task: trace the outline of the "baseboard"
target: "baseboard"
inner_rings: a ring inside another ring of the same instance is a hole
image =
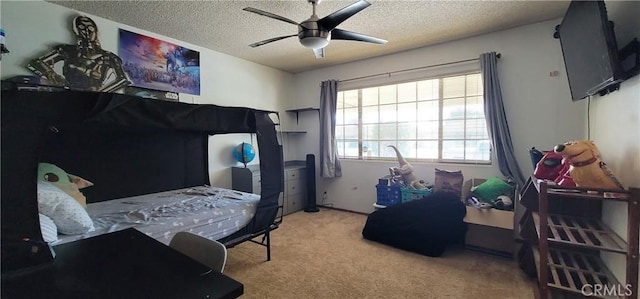
[[[317,205],[317,207],[329,209],[336,210],[340,211],[353,213],[363,215],[369,215],[369,213],[367,213],[356,211],[349,210],[326,205]]]

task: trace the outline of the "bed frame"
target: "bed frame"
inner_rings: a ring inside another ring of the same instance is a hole
[[[278,198],[283,189],[283,158],[274,123],[269,115],[274,112],[238,107],[224,107],[215,105],[193,104],[147,99],[126,95],[65,90],[59,91],[26,91],[13,84],[9,85],[4,82],[1,98],[2,143],[1,164],[2,189],[1,193],[2,273],[41,264],[52,259],[52,255],[43,243],[38,220],[36,185],[37,164],[43,161],[63,166],[68,173],[80,174],[94,181],[94,186],[83,190],[88,203],[202,185],[210,183],[208,170],[209,136],[230,133],[256,133],[259,150],[261,179],[261,198],[255,216],[248,225],[239,231],[221,240],[228,248],[249,241],[265,246],[270,261],[270,232],[278,227],[283,217],[276,217],[280,208]],[[253,240],[262,236],[262,241]]]

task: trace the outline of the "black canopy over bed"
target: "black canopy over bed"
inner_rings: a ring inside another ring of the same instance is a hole
[[[259,151],[261,178],[261,192],[255,215],[245,227],[221,240],[229,247],[261,235],[267,238],[267,252],[269,256],[268,233],[273,228],[278,210],[278,198],[283,189],[283,162],[282,149],[277,138],[275,125],[270,116],[271,112],[247,108],[162,101],[117,94],[71,91],[26,91],[3,87],[1,102],[1,170],[2,186],[1,191],[2,273],[38,264],[52,257],[34,251],[33,246],[43,242],[39,224],[36,181],[38,163],[43,161],[63,166],[67,172],[91,178],[95,185],[82,190],[90,204],[120,198],[210,184],[208,169],[209,136],[230,133],[255,133]]]

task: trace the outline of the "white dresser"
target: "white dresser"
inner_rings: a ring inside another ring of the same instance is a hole
[[[306,169],[304,161],[286,161],[284,169],[284,191],[279,198],[279,205],[283,206],[282,213],[286,215],[303,209],[306,197]],[[257,163],[246,167],[232,167],[232,189],[235,190],[257,194],[260,194],[261,188],[260,166]]]

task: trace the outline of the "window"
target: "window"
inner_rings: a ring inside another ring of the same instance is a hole
[[[343,158],[364,159],[374,159],[395,158],[395,153],[387,145],[395,145],[405,158],[441,162],[482,163],[490,163],[490,143],[487,133],[483,107],[483,93],[480,73],[471,73],[396,84],[340,91],[338,93],[336,121],[336,136],[339,156]]]

